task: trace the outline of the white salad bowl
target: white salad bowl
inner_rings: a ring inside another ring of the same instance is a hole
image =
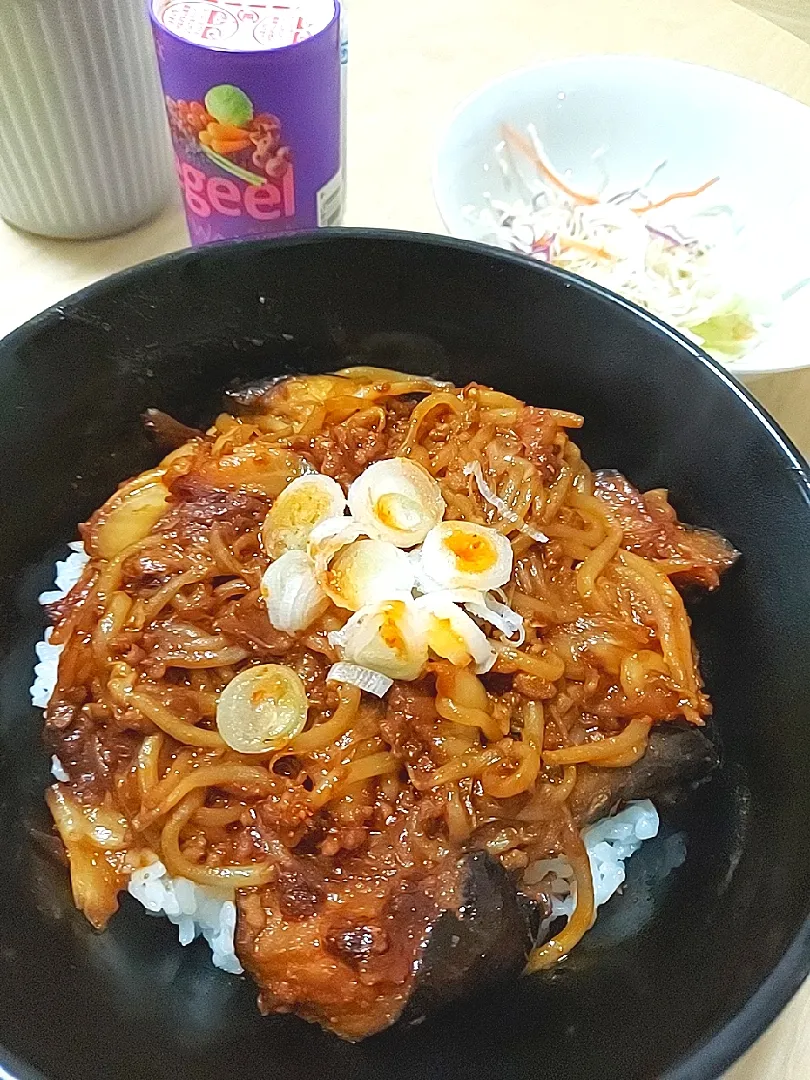
[[[810,317],[810,237],[810,109],[770,88],[716,70],[670,60],[635,56],[585,56],[543,64],[507,75],[483,88],[458,108],[440,145],[434,167],[434,196],[448,232],[472,240],[491,239],[475,216],[493,199],[511,202],[516,188],[505,177],[497,151],[504,123],[525,134],[534,125],[549,160],[572,187],[595,194],[607,182],[605,196],[637,187],[663,159],[667,162],[646,190],[654,200],[672,192],[693,189],[716,174],[720,181],[697,199],[670,204],[674,215],[723,203],[731,208],[731,241],[722,248],[737,292],[760,311],[765,295],[768,326],[744,355],[726,361],[730,370],[741,377],[810,367],[807,331]]]

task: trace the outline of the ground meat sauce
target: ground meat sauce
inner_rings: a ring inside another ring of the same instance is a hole
[[[294,1012],[354,1041],[402,1018],[417,1019],[421,1009],[523,969],[548,899],[535,884],[520,897],[522,870],[533,861],[569,854],[578,827],[631,798],[680,789],[710,772],[717,755],[697,728],[710,711],[689,649],[676,677],[665,663],[651,601],[617,556],[599,605],[583,597],[577,571],[610,530],[591,490],[623,532],[623,555],[667,563],[675,581],[713,586],[737,554],[719,536],[680,525],[661,491],[642,495],[618,473],[590,473],[565,431],[581,422],[570,414],[530,407],[484,387],[391,386],[372,374],[365,382],[327,376],[279,381],[244,396],[241,416],[222,415],[205,436],[153,414],[149,424],[176,449],[140,490],[137,479],[119,491],[81,530],[91,561],[74,592],[52,607],[54,642],[63,645],[57,685],[46,712],[45,740],[68,774],[50,804],[70,857],[77,901],[98,928],[115,912],[128,860],[159,853],[170,873],[206,883],[236,869],[256,884],[234,886],[238,913],[235,951],[257,983],[263,1012]],[[515,548],[513,573],[503,595],[523,617],[527,639],[498,655],[494,669],[463,684],[450,663],[434,657],[413,682],[396,681],[382,701],[326,679],[338,655],[329,635],[349,617],[332,606],[301,634],[274,629],[259,586],[269,563],[259,533],[274,500],[295,477],[315,468],[347,487],[368,465],[400,451],[439,476],[447,519],[465,518],[502,529]],[[219,736],[215,722],[219,696],[235,675],[255,664],[282,664],[301,677],[309,711],[301,740],[258,755],[234,752]],[[637,747],[626,747],[609,768],[554,765],[552,755],[610,739],[640,722],[654,752],[630,762]],[[59,822],[57,798],[104,817],[115,840],[101,855]],[[532,527],[512,526],[485,492],[497,489]],[[154,522],[149,531],[118,511],[133,494]],[[379,757],[385,766],[350,784],[346,771]],[[317,730],[334,731],[348,700],[355,702],[341,728],[319,745]],[[217,778],[202,786],[179,787],[207,770]],[[538,750],[527,737],[527,715],[535,718]],[[464,455],[480,467],[480,487]]]
[[[557,426],[551,411],[526,405],[519,414],[515,426],[515,432],[522,441],[525,449],[526,457],[536,465],[547,482],[551,482],[558,476],[560,459],[559,446],[557,440]]]
[[[667,500],[666,492],[657,490],[642,494],[620,473],[608,469],[595,472],[594,494],[607,505],[623,531],[626,547],[648,559],[681,559],[686,564],[684,570],[673,575],[679,585],[696,585],[712,590],[719,585],[721,574],[733,564],[739,554],[724,538],[711,530],[692,528],[681,523]]]
[[[249,650],[257,659],[264,663],[271,663],[287,657],[296,645],[294,639],[288,635],[274,629],[268,621],[266,607],[257,591],[252,591],[248,594],[237,598],[227,603],[211,624],[214,631]]]
[[[392,403],[386,415],[377,414],[366,421],[348,426],[337,425],[328,431],[309,438],[296,437],[290,440],[291,448],[302,455],[317,471],[332,477],[347,487],[371,463],[394,455],[399,447],[406,432],[416,399],[403,398]]]

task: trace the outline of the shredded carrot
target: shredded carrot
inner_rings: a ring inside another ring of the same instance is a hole
[[[527,137],[507,124],[503,124],[501,129],[502,137],[507,144],[517,151],[521,152],[534,166],[538,171],[542,175],[575,201],[589,205],[596,205],[600,200],[596,197],[580,193],[569,187],[562,178],[555,173],[547,162],[543,160],[533,144]]]
[[[551,166],[541,155],[531,140],[508,124],[503,124],[501,130],[502,137],[505,143],[528,159],[542,176],[575,201],[587,205],[598,205],[601,201],[598,197],[584,194],[573,189],[555,172]],[[701,194],[720,180],[720,176],[716,176],[693,190],[672,193],[657,202],[652,202],[645,206],[632,208],[634,213],[641,214],[664,206],[675,200],[694,197]],[[564,241],[564,245],[582,250],[601,258],[613,259],[605,249],[592,247],[579,241]]]
[[[545,233],[544,235],[532,243],[532,251],[534,252],[542,250],[550,245],[553,240],[553,234]]]
[[[633,208],[633,212],[639,214],[660,208],[674,200],[685,198],[692,198],[702,193],[719,181],[720,177],[716,176],[693,190],[673,193],[667,196],[659,201],[651,203],[643,207],[639,207]]]
[[[558,241],[563,248],[579,251],[598,258],[615,261],[615,257],[603,247],[597,247],[586,242],[564,236],[558,236]]]

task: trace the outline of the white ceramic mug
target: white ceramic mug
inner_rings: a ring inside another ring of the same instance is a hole
[[[93,238],[123,231],[151,218],[164,206],[174,187],[169,138],[144,0],[0,0],[0,215],[11,224],[38,234],[63,238]]]

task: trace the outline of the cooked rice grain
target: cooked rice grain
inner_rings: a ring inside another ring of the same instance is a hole
[[[213,964],[229,972],[241,973],[243,969],[234,952],[236,909],[233,901],[211,889],[179,877],[172,878],[158,859],[147,866],[133,872],[127,890],[150,914],[163,915],[178,927],[180,943],[185,946],[202,934],[211,948]],[[659,824],[658,815],[652,803],[647,800],[629,805],[617,815],[603,819],[582,831],[591,864],[597,908],[613,896],[625,880],[625,862],[646,840],[657,835]],[[540,861],[527,872],[527,880],[537,882],[550,875],[551,919],[561,916],[570,917],[575,905],[575,896],[572,892],[573,870],[564,858]],[[32,703],[41,709],[46,707],[55,687],[61,646],[49,644],[50,628],[36,647],[38,662],[35,667],[36,678],[31,690]],[[54,590],[41,594],[39,603],[46,605],[62,599],[78,581],[88,560],[82,543],[70,543],[71,555],[56,564]],[[51,771],[57,781],[68,780],[67,774],[58,758],[53,757]]]
[[[234,936],[236,921],[236,908],[233,900],[214,890],[179,877],[170,877],[162,863],[156,860],[147,866],[133,872],[127,890],[150,913],[165,916],[178,927],[180,943],[185,946],[202,934],[211,948],[213,963],[227,972],[241,973],[243,969],[234,952]],[[36,677],[30,691],[33,704],[43,709],[47,706],[56,684],[59,659],[63,646],[50,644],[51,629],[47,628],[43,641],[36,645],[37,663],[34,670]],[[39,601],[43,606],[61,600],[80,579],[88,558],[81,541],[69,544],[71,552],[66,559],[56,563],[54,589],[41,594]],[[51,773],[57,781],[68,781],[68,775],[58,757],[54,756],[51,762]]]

